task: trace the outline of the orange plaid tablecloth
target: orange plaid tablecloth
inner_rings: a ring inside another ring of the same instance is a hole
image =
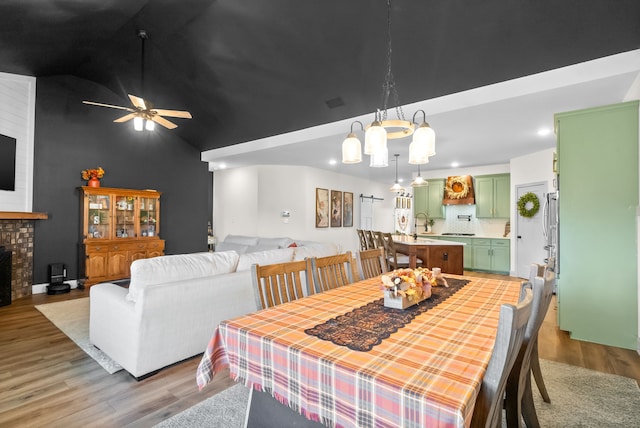
[[[382,294],[379,279],[371,279],[222,322],[215,332],[200,363],[197,374],[197,385],[202,389],[220,369],[228,367],[234,379],[260,391],[268,391],[282,403],[298,410],[309,419],[321,421],[330,426],[355,427],[455,427],[469,426],[476,397],[493,348],[501,303],[516,304],[522,284],[515,282],[448,275],[455,278],[470,279],[470,283],[444,302],[422,314],[368,352],[354,351],[307,334],[304,330],[380,298]]]

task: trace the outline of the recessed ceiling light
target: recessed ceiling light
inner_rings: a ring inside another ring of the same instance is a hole
[[[398,178],[398,182],[400,183],[404,182],[404,179],[402,178]]]
[[[224,163],[219,163],[217,167],[219,168],[217,169],[226,169],[227,165]]]
[[[538,135],[541,136],[546,136],[550,134],[551,132],[552,131],[548,128],[540,128],[537,132]]]
[[[329,162],[330,165],[336,165],[337,163],[338,162],[334,159],[330,159]]]
[[[452,162],[451,165],[452,168],[457,168],[459,165],[459,163],[457,162]]]

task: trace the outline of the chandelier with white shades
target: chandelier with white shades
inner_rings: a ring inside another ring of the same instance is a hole
[[[366,127],[364,153],[370,156],[370,167],[388,167],[388,155],[387,140],[413,136],[409,149],[409,164],[425,164],[429,162],[429,157],[435,155],[435,133],[426,121],[426,114],[422,109],[415,112],[411,121],[406,120],[398,96],[391,65],[391,54],[392,50],[391,35],[391,1],[387,0],[387,68],[382,93],[382,108],[375,112],[373,122]],[[342,162],[346,164],[360,163],[362,160],[361,143],[353,129],[353,125],[357,123],[363,128],[361,121],[354,121],[351,126],[351,131],[343,142],[342,147]],[[388,105],[390,95],[395,105],[397,119],[388,119]],[[422,112],[422,122],[418,124],[415,117]]]

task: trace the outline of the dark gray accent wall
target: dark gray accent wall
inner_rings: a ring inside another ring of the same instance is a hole
[[[70,76],[58,76],[37,79],[34,157],[34,190],[33,211],[48,213],[49,219],[36,222],[34,249],[34,283],[48,283],[47,270],[48,264],[62,262],[68,265],[69,279],[77,279],[80,236],[80,194],[77,188],[87,184],[80,176],[83,169],[101,167],[105,168],[105,175],[101,182],[101,186],[140,189],[154,189],[161,192],[161,238],[166,240],[165,254],[171,254],[207,251],[207,223],[211,215],[211,176],[206,163],[200,161],[200,152],[168,130],[158,126],[154,132],[135,132],[131,123],[113,123],[127,111],[84,105],[82,99],[124,106],[129,106],[125,93],[118,95],[92,83]],[[176,119],[177,126],[189,126],[188,120]],[[158,106],[171,110],[172,106]]]

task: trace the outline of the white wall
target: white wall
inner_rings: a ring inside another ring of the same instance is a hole
[[[511,220],[512,230],[515,230],[517,223],[516,217],[517,213],[515,206],[516,197],[515,190],[517,186],[526,184],[547,182],[547,192],[553,191],[558,187],[555,181],[556,176],[553,170],[553,163],[555,148],[551,148],[542,151],[511,159],[510,165],[511,175],[511,199],[512,203]],[[516,240],[511,239],[511,275],[515,276],[516,256]]]
[[[393,212],[394,194],[390,192],[385,184],[371,182],[315,168],[296,166],[253,166],[226,170],[218,170],[214,172],[214,203],[213,224],[215,237],[221,241],[227,234],[258,235],[268,237],[286,236],[295,239],[325,242],[333,242],[340,245],[343,251],[358,251],[358,244],[356,230],[359,226],[360,212],[360,194],[369,195],[385,199],[374,203],[374,230],[393,231]],[[315,228],[315,192],[316,188],[352,192],[354,196],[353,227],[327,228]],[[285,209],[291,213],[290,218],[284,218],[281,214]]]
[[[36,79],[32,77],[22,76],[0,72],[0,134],[8,136],[16,139],[16,179],[14,191],[0,190],[0,211],[31,212],[33,199],[33,160],[34,138]]]

